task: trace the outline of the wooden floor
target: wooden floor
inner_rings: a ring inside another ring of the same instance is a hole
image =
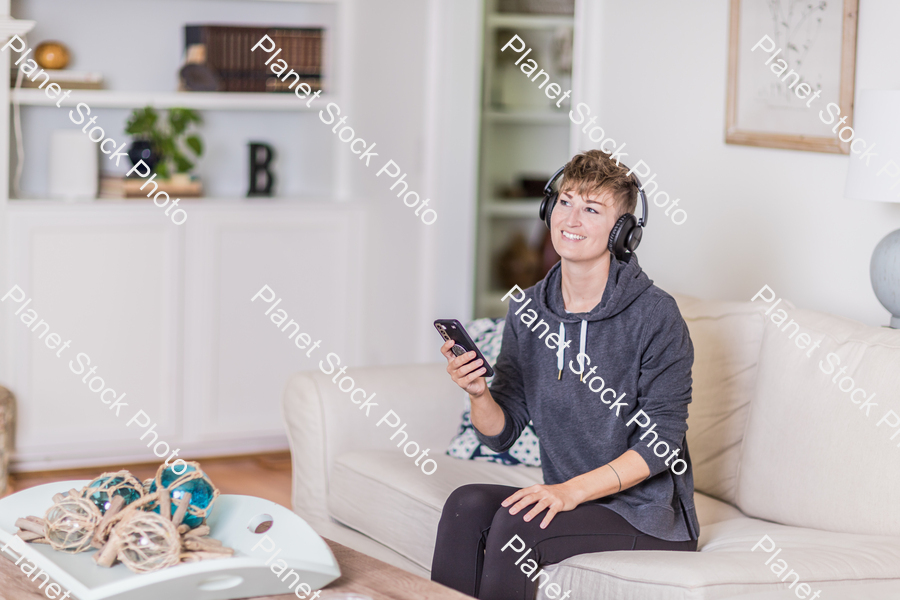
[[[203,469],[222,494],[239,494],[250,495],[270,500],[291,509],[291,461],[289,452],[282,453],[235,457],[205,459],[198,461]],[[20,473],[11,475],[12,491],[20,491],[34,486],[57,481],[77,479],[93,479],[105,471],[113,471],[125,468],[141,480],[154,477],[159,463],[48,472]]]

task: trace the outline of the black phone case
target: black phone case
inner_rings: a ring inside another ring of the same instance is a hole
[[[474,360],[481,359],[486,370],[482,377],[492,377],[494,373],[493,369],[477,346],[473,341],[460,322],[454,319],[439,319],[434,322],[434,326],[438,332],[445,341],[453,340],[456,344],[452,348],[452,352],[458,356],[473,350],[477,353]]]

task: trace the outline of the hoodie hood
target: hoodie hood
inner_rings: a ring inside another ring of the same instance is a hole
[[[585,313],[567,313],[565,307],[561,287],[561,262],[557,262],[550,270],[545,278],[536,285],[536,296],[542,308],[554,315],[562,322],[598,321],[614,317],[631,305],[639,296],[654,283],[642,270],[636,256],[632,254],[629,261],[620,261],[611,256],[609,274],[607,282],[601,302],[590,311]]]
[[[566,311],[561,288],[561,261],[556,263],[541,282],[536,285],[536,297],[541,308],[559,318],[559,339],[566,339],[566,330],[565,323],[580,323],[579,352],[576,359],[583,374],[589,322],[595,322],[614,317],[630,306],[653,283],[640,267],[636,255],[631,254],[628,261],[620,261],[610,255],[610,265],[608,278],[601,302],[590,311],[583,313],[570,313]],[[565,361],[565,347],[560,346],[556,354],[557,367],[561,378]]]

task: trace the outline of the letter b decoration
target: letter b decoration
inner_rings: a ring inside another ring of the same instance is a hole
[[[257,142],[252,142],[249,144],[250,166],[250,184],[247,197],[257,197],[261,196],[270,197],[273,195],[274,175],[269,167],[274,157],[274,152],[272,147],[268,144]]]

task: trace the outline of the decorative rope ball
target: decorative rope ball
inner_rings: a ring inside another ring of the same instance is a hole
[[[132,571],[138,573],[154,571],[179,564],[181,549],[181,538],[176,527],[170,520],[152,512],[133,511],[116,526],[114,534],[118,539],[118,559]]]
[[[219,493],[208,476],[200,468],[199,462],[188,462],[183,464],[183,470],[176,471],[175,467],[180,466],[175,463],[169,466],[161,465],[148,492],[154,493],[159,489],[168,490],[172,501],[170,502],[171,510],[170,518],[176,511],[179,503],[186,493],[191,493],[190,504],[182,522],[193,529],[201,525],[208,516]],[[158,501],[150,505],[149,509],[159,514],[160,508]]]
[[[125,502],[125,507],[144,495],[143,483],[126,470],[114,473],[104,473],[95,479],[82,490],[82,495],[87,499],[93,502],[100,510],[102,514],[106,513],[114,496],[121,496]]]
[[[92,502],[83,498],[68,496],[55,504],[46,512],[45,519],[47,523],[46,537],[53,550],[74,554],[90,549],[93,535],[96,528],[102,519],[102,515],[99,508]]]

